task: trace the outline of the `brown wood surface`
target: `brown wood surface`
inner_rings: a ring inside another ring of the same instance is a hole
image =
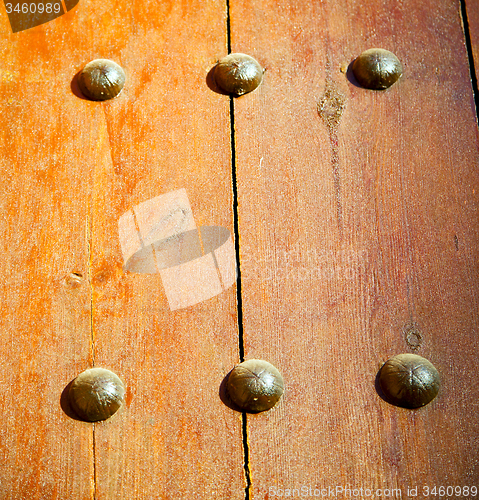
[[[248,437],[253,499],[273,498],[294,488],[401,488],[403,498],[409,498],[407,488],[438,485],[476,485],[479,478],[477,447],[478,409],[477,397],[478,197],[479,190],[477,136],[467,56],[457,3],[448,1],[362,2],[263,2],[231,2],[232,50],[251,53],[266,67],[265,80],[257,92],[235,101],[236,150],[245,356],[268,359],[282,371],[287,384],[283,401],[268,414],[248,417]],[[375,391],[375,377],[382,364],[392,355],[413,351],[405,337],[412,327],[419,331],[423,342],[415,352],[430,359],[442,374],[443,384],[437,400],[419,411],[401,410],[382,401]],[[398,84],[384,92],[366,91],[348,80],[346,68],[359,53],[375,46],[394,51],[404,64],[404,74]],[[332,118],[343,109],[338,125]],[[323,118],[318,113],[318,102],[322,102]]]
[[[238,337],[235,287],[212,299],[184,310],[170,311],[159,276],[124,273],[117,225],[121,215],[137,204],[164,193],[185,187],[198,225],[221,225],[233,232],[229,98],[212,91],[206,84],[207,71],[227,52],[225,2],[142,2],[134,7],[124,2],[100,4],[83,0],[76,9],[53,22],[12,35],[6,17],[2,14],[2,173],[4,180],[1,223],[5,257],[2,261],[2,301],[1,388],[2,414],[0,486],[1,499],[212,498],[244,498],[244,479],[241,416],[225,406],[217,395],[222,380],[238,359]],[[72,419],[61,409],[60,398],[65,387],[80,372],[93,365],[113,369],[127,386],[127,404],[110,420],[96,425]],[[119,62],[127,73],[127,87],[115,101],[100,103],[79,98],[72,79],[84,64],[101,56]]]
[[[49,23],[12,35],[5,11],[1,9],[0,116],[0,167],[3,179],[0,202],[4,258],[0,261],[2,341],[0,345],[0,499],[272,499],[294,488],[316,488],[401,488],[402,498],[412,498],[407,488],[429,486],[478,486],[478,237],[478,140],[468,62],[458,3],[447,0],[314,1],[230,0],[231,49],[254,55],[266,69],[263,84],[254,92],[234,100],[235,158],[231,149],[230,98],[211,89],[210,68],[228,51],[227,6],[224,1],[109,3],[82,0],[73,10]],[[217,225],[234,231],[233,181],[237,183],[243,336],[239,338],[236,285],[215,297],[185,309],[170,311],[160,275],[125,273],[118,232],[118,218],[140,202],[185,187],[198,225]],[[244,339],[245,358],[266,358],[283,372],[286,388],[282,401],[270,412],[246,416],[247,448],[243,449],[242,415],[225,405],[218,394],[221,382],[239,358],[240,338]],[[414,411],[395,408],[381,399],[374,388],[377,371],[388,357],[403,352],[417,352],[435,363],[444,381],[438,398],[427,407]],[[76,375],[92,365],[112,369],[126,382],[126,404],[108,421],[91,425],[73,418],[64,390]],[[402,79],[385,93],[359,89],[346,68],[363,49],[381,47],[394,51],[405,65]],[[119,97],[103,104],[82,99],[73,77],[90,59],[109,57],[125,69],[128,82]]]

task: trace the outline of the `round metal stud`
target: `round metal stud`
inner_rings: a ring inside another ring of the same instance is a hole
[[[235,96],[239,96],[255,90],[261,83],[263,75],[263,69],[256,59],[248,55],[241,53],[233,53],[220,60],[216,66],[214,71],[214,75],[217,85],[224,91]]]
[[[283,394],[284,386],[283,378],[280,372],[271,364],[263,360],[254,359],[250,359],[236,366],[231,372],[227,381],[227,390],[231,399],[238,407],[247,412],[255,413],[271,409],[278,401]]]
[[[80,73],[78,77],[78,84],[82,93],[89,99],[97,101],[102,101],[114,98],[121,92],[124,86],[126,78],[123,69],[115,62],[105,59],[96,59],[87,64]]]
[[[377,90],[385,90],[398,80],[401,75],[403,70],[402,65],[396,55],[389,51],[378,48],[374,48],[365,51],[353,62],[352,67],[353,74],[361,86],[368,89]]]
[[[120,407],[124,403],[125,389],[124,384],[118,376],[109,370],[101,368],[92,368],[86,370],[77,376],[70,387],[69,392],[70,404],[77,415],[84,420],[91,422],[105,420],[112,416]]]
[[[388,359],[379,372],[379,384],[384,395],[391,404],[405,408],[413,409],[421,407],[431,402],[437,396],[440,386],[440,377],[438,372],[432,363],[426,359],[418,355],[412,354],[401,354]]]

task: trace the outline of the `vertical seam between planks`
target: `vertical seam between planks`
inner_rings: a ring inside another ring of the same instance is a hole
[[[226,14],[227,34],[227,46],[228,54],[232,53],[231,52],[231,34],[230,13],[230,4],[229,0],[226,0]]]
[[[242,363],[244,360],[244,348],[243,325],[242,302],[240,255],[239,230],[237,175],[235,135],[235,115],[234,98],[230,95],[230,107],[230,130],[231,152],[232,177],[233,199],[233,209],[235,250],[237,275],[236,285],[237,293],[238,336],[239,357]],[[249,450],[247,428],[247,415],[245,411],[242,414],[242,433],[244,456],[244,472],[246,481],[245,494],[245,500],[250,500],[250,494],[251,482],[249,462]],[[230,4],[229,0],[226,1],[227,49],[229,55],[231,52],[231,33]]]
[[[234,230],[236,265],[236,275],[238,327],[238,333],[239,337],[238,341],[240,362],[244,362],[244,348],[243,325],[242,302],[242,286],[241,275],[240,252],[238,205],[237,172],[235,138],[235,119],[234,115],[235,111],[233,97],[230,96],[230,126],[231,148],[232,181],[233,195],[233,208]]]
[[[88,260],[88,279],[90,287],[90,337],[91,345],[92,367],[96,366],[95,365],[94,333],[93,310],[93,293],[92,270],[91,232],[89,215],[87,217],[86,226],[87,234]],[[92,499],[97,500],[97,480],[96,457],[96,441],[95,422],[92,425],[92,445],[93,479],[93,484]]]
[[[479,96],[478,85],[475,68],[474,55],[473,53],[469,25],[465,0],[459,0],[460,8],[460,13],[464,35],[466,50],[469,64],[469,68],[472,87],[475,106],[476,116],[476,123],[478,122],[479,100]]]
[[[250,500],[251,477],[250,473],[249,460],[249,450],[247,428],[247,416],[246,412],[242,412],[242,428],[243,438],[244,460],[244,469],[246,481],[245,494],[245,500]]]
[[[88,260],[88,279],[90,287],[90,335],[91,347],[92,367],[96,366],[95,365],[94,334],[93,313],[93,293],[92,270],[92,263],[91,240],[91,235],[90,220],[88,216],[86,221],[87,227],[86,231],[87,231]]]
[[[96,431],[95,423],[94,421],[92,425],[93,429],[93,461],[93,500],[97,500],[97,478],[96,457]]]

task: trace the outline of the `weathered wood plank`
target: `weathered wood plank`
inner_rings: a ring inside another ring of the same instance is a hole
[[[0,115],[0,168],[3,181],[0,193],[0,230],[4,250],[0,265],[1,287],[0,402],[2,421],[0,428],[0,498],[5,499],[38,499],[91,498],[93,494],[93,435],[91,426],[81,426],[61,409],[61,396],[66,385],[90,359],[90,288],[88,284],[87,225],[88,201],[93,183],[87,171],[95,136],[84,127],[82,117],[77,114],[78,100],[70,91],[72,50],[69,37],[63,38],[69,22],[63,20],[17,34],[11,34],[6,16],[1,15],[1,32],[0,97],[2,111]]]
[[[213,298],[188,308],[170,311],[160,275],[124,273],[118,226],[121,215],[148,199],[182,188],[186,189],[197,225],[221,226],[233,231],[229,105],[228,97],[214,93],[205,82],[210,68],[226,51],[226,15],[224,2],[143,2],[133,5],[118,2],[102,5],[84,0],[74,10],[52,22],[2,39],[2,151],[1,166],[6,188],[2,193],[2,231],[6,253],[1,265],[3,336],[0,376],[3,423],[0,435],[2,457],[1,498],[98,498],[152,499],[157,498],[244,498],[244,480],[241,417],[222,404],[218,392],[222,379],[239,359],[235,285]],[[127,403],[111,420],[93,425],[70,418],[60,407],[60,394],[75,375],[93,365],[112,369],[127,385]],[[121,95],[111,102],[95,103],[78,97],[73,77],[88,61],[100,57],[109,58],[124,66],[128,81]],[[6,18],[2,18],[4,32],[10,32]]]
[[[347,1],[302,2],[231,1],[232,51],[253,54],[266,69],[264,81],[257,91],[235,100],[235,116],[245,356],[267,359],[284,373],[286,388],[283,401],[270,412],[248,417],[248,437],[253,499],[273,498],[279,489],[309,487],[401,488],[403,498],[408,498],[407,487],[477,484],[477,397],[478,223],[477,196],[479,191],[477,137],[468,65],[457,3],[448,1],[396,2],[377,0],[368,3]],[[442,375],[444,385],[436,401],[419,411],[399,410],[377,397],[374,379],[383,362],[392,355],[413,350],[412,327],[421,333],[421,345],[415,352],[432,360]],[[404,75],[396,85],[383,93],[359,88],[346,77],[347,66],[362,50],[378,46],[395,52],[405,65]],[[339,125],[331,131],[318,113],[317,103],[327,97],[332,112],[336,112],[334,95],[345,104]]]
[[[356,2],[299,3],[243,2],[230,1],[233,50],[254,54],[267,69],[263,85],[253,94],[234,100],[246,357],[267,358],[284,372],[287,387],[283,402],[269,413],[247,417],[252,498],[272,498],[276,488],[353,486],[366,488],[401,487],[404,498],[408,487],[439,484],[477,485],[477,358],[477,143],[468,71],[457,7],[448,1],[395,4],[382,0],[364,6]],[[182,310],[170,311],[161,276],[124,272],[117,222],[126,211],[149,199],[182,188],[187,190],[197,225],[218,225],[232,230],[229,98],[213,93],[206,85],[206,73],[226,50],[224,3],[175,2],[104,5],[83,1],[75,10],[48,24],[11,36],[4,16],[0,76],[2,153],[0,160],[4,181],[1,227],[6,252],[1,264],[3,341],[0,354],[0,398],[4,424],[0,430],[1,498],[244,498],[241,416],[224,406],[217,394],[220,382],[237,359],[237,324],[234,286],[212,299]],[[373,382],[378,369],[388,356],[413,349],[411,330],[421,332],[419,352],[435,363],[443,377],[443,388],[436,402],[416,413],[390,407],[377,397]],[[127,405],[110,421],[93,425],[71,419],[60,407],[61,392],[74,376],[92,364],[115,370],[127,383]],[[374,45],[392,49],[405,62],[405,75],[397,85],[383,94],[361,90],[345,78],[346,66],[359,52]],[[107,104],[79,100],[70,87],[72,77],[87,61],[100,56],[117,60],[127,71],[127,85],[121,97]],[[339,125],[330,130],[316,111],[321,98],[331,110],[339,100],[345,105]]]
[[[123,94],[109,104],[81,102],[91,130],[99,130],[91,211],[91,263],[95,364],[112,369],[122,377],[128,388],[127,407],[109,422],[95,427],[97,498],[165,499],[216,498],[244,499],[244,480],[241,418],[223,404],[218,394],[222,380],[238,359],[238,342],[235,286],[215,297],[187,308],[171,311],[166,296],[166,287],[159,274],[140,274],[122,271],[123,262],[118,231],[119,218],[127,211],[152,198],[180,189],[186,190],[197,225],[223,226],[233,232],[229,108],[228,98],[212,91],[206,83],[207,73],[226,49],[225,4],[219,1],[178,3],[163,2],[164,12],[158,12],[158,2],[147,2],[132,10],[130,5],[118,3],[115,16],[109,26],[109,37],[84,51],[85,60],[104,54],[121,63],[127,73],[128,82]],[[100,30],[103,24],[101,10],[98,17],[89,19],[87,32]],[[108,39],[117,38],[116,50],[108,52]],[[104,16],[111,6],[104,5]],[[139,226],[139,210],[135,209]]]

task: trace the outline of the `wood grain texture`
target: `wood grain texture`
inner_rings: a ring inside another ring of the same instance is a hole
[[[129,33],[119,51],[119,58],[128,75],[129,83],[125,93],[103,111],[93,103],[83,106],[92,130],[100,130],[94,171],[95,179],[91,214],[91,264],[93,299],[92,307],[95,354],[95,364],[113,369],[122,376],[129,390],[127,409],[116,419],[96,428],[96,456],[97,494],[99,498],[244,498],[243,455],[240,417],[224,405],[218,395],[221,382],[238,358],[235,286],[213,299],[182,310],[170,311],[160,276],[123,273],[119,241],[116,236],[119,218],[125,211],[148,199],[181,188],[186,188],[197,225],[218,225],[233,229],[232,217],[231,162],[228,98],[212,91],[206,84],[207,74],[225,50],[225,10],[221,2],[170,2],[168,12],[161,16],[162,24],[153,29],[150,22],[157,14],[157,2],[149,2],[147,10],[128,19],[130,7],[117,5],[125,14],[116,13],[111,25],[111,36],[119,32],[127,19]]]
[[[75,98],[70,92],[71,70],[70,61],[65,56],[69,45],[61,40],[67,21],[11,36],[6,16],[1,14],[1,49],[2,55],[0,89],[2,112],[0,116],[2,188],[0,192],[1,228],[3,255],[0,265],[1,286],[0,403],[2,418],[0,437],[0,495],[1,499],[38,498],[91,498],[93,493],[93,436],[91,427],[81,426],[66,415],[61,406],[62,391],[81,366],[87,364],[90,356],[90,289],[84,285],[88,272],[86,224],[92,179],[84,175],[89,153],[85,147],[89,139],[81,121],[71,111]],[[58,46],[54,51],[50,44],[53,39]]]
[[[479,478],[477,447],[478,401],[477,369],[478,291],[478,145],[469,70],[457,3],[448,1],[398,2],[375,0],[371,2],[335,1],[282,3],[267,0],[231,2],[232,51],[252,54],[266,69],[263,85],[255,92],[235,100],[236,153],[245,357],[267,359],[283,372],[286,387],[283,401],[268,413],[247,417],[252,499],[267,499],[297,487],[401,488],[402,498],[409,498],[406,488],[427,485],[476,485]],[[414,350],[413,330],[420,333],[421,343],[416,352],[434,362],[443,379],[441,393],[433,403],[415,412],[394,407],[381,400],[375,389],[375,377],[382,364],[393,355]],[[365,49],[379,47],[393,51],[404,64],[404,74],[397,84],[383,93],[360,89],[346,71],[351,61]],[[338,114],[338,124],[326,118]]]
[[[331,0],[300,2],[229,0],[232,49],[254,55],[267,70],[257,91],[234,100],[235,166],[238,200],[245,358],[264,358],[282,370],[286,385],[284,397],[272,411],[246,417],[251,499],[271,499],[292,488],[400,488],[404,499],[410,486],[478,485],[478,339],[478,141],[469,71],[458,5],[448,0],[414,2]],[[0,263],[2,341],[0,345],[0,499],[244,499],[242,416],[221,402],[219,385],[238,359],[236,287],[186,309],[171,311],[160,275],[124,272],[118,229],[119,217],[140,203],[178,189],[186,189],[197,225],[217,225],[233,232],[230,100],[211,89],[210,69],[227,51],[227,7],[224,1],[101,3],[83,0],[70,12],[47,24],[11,35],[5,11],[0,10],[2,60],[0,64],[0,168],[4,179],[0,202],[4,257]],[[419,411],[400,410],[379,399],[374,377],[386,358],[401,352],[416,352],[433,361],[444,380],[437,400]],[[112,419],[95,425],[74,419],[64,391],[76,374],[93,365],[113,369],[127,384],[126,404]],[[359,89],[346,68],[361,51],[376,46],[394,51],[405,65],[404,77],[387,92]],[[80,96],[73,77],[90,59],[108,57],[124,67],[128,82],[118,98],[104,103],[89,102]]]
[[[2,156],[0,161],[5,187],[1,195],[1,225],[5,256],[1,263],[2,288],[1,401],[2,406],[0,497],[12,499],[135,499],[244,498],[244,479],[241,416],[224,405],[218,395],[221,381],[238,360],[238,336],[235,286],[207,301],[184,310],[170,311],[159,275],[124,273],[117,221],[127,210],[150,198],[185,187],[198,225],[217,225],[233,230],[229,98],[214,92],[207,86],[206,76],[218,58],[226,53],[226,14],[224,2],[143,2],[133,5],[122,2],[102,4],[83,0],[78,7],[57,20],[2,39],[1,87],[2,107]],[[111,420],[96,424],[80,422],[61,410],[60,393],[79,372],[93,365],[111,369],[123,379],[127,388],[127,403]],[[128,81],[121,95],[111,102],[90,102],[79,95],[73,77],[89,61],[99,57],[110,58],[124,67]],[[2,31],[8,33],[8,20],[2,15]]]

